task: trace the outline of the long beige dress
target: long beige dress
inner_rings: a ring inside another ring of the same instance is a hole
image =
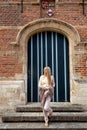
[[[45,122],[48,122],[48,118],[49,114],[53,113],[52,112],[52,109],[51,109],[49,104],[52,98],[54,93],[54,89],[55,85],[54,78],[55,77],[51,76],[51,80],[53,84],[52,86],[49,86],[48,81],[46,76],[42,75],[41,74],[40,78],[38,86],[39,86],[40,94],[40,99],[43,111],[44,115],[44,118]]]

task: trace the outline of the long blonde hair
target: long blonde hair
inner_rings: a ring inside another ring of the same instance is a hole
[[[44,67],[44,72],[46,69],[48,73],[47,74],[48,84],[51,85],[52,85],[51,75],[51,71],[50,67],[46,66],[48,67]]]

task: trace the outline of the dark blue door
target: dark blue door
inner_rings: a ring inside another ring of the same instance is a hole
[[[55,79],[56,86],[55,87],[53,101],[58,102],[65,102],[70,101],[70,92],[69,75],[69,44],[67,38],[63,35],[56,32],[44,31],[46,32],[41,32],[34,35],[29,39],[28,46],[28,66],[28,80],[27,84],[28,92],[28,102],[38,102],[39,100],[39,96],[38,83],[40,75],[44,74],[43,73],[43,68],[46,66],[50,66]]]

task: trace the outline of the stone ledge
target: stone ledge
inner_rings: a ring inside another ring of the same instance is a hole
[[[0,85],[8,85],[13,84],[11,85],[23,83],[25,82],[22,80],[0,80]]]
[[[35,123],[37,122],[32,123],[28,122],[28,123],[21,122],[23,123],[0,123],[0,130],[26,130],[24,129],[29,130],[47,130],[45,129],[50,130],[87,130],[87,123],[83,123],[79,122],[78,123],[74,122],[75,123],[70,122],[72,123],[63,122],[59,123],[61,122],[55,122],[51,123],[53,122],[50,123],[48,128],[47,129],[44,125],[44,122],[39,123],[41,122],[39,122]]]
[[[82,112],[86,110],[86,106],[81,105],[77,104],[72,104],[69,102],[60,102],[62,103],[58,102],[50,102],[50,106],[52,107],[54,113],[55,112]],[[42,111],[41,104],[39,103],[29,103],[26,105],[18,105],[16,108],[16,112],[41,112]]]
[[[80,44],[87,44],[87,41],[83,42],[80,42]]]
[[[13,29],[11,30],[18,29],[19,30],[23,28],[23,26],[0,26],[0,30]]]
[[[87,80],[83,79],[74,79],[74,81],[75,81],[82,84],[87,84]]]
[[[5,113],[2,117],[2,121],[5,122],[24,122],[22,121],[29,122],[33,122],[36,121],[34,122],[41,121],[39,122],[43,121],[43,112],[25,112],[21,113],[23,112],[12,113],[8,112],[10,113]],[[67,122],[87,122],[87,112],[53,112],[52,117],[51,116],[50,121],[54,122],[55,121],[59,121],[62,122],[60,121],[64,122],[66,121]]]

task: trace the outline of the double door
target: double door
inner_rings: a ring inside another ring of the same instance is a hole
[[[28,98],[28,102],[38,102],[39,100],[39,94],[38,83],[40,75],[44,74],[43,73],[43,69],[45,66],[49,66],[51,69],[52,75],[54,75],[55,81],[55,85],[53,101],[56,102],[65,102],[70,101],[70,92],[69,75],[69,44],[67,38],[63,35],[59,33],[55,32],[47,31],[43,32],[41,32],[34,35],[30,37],[27,48],[28,58],[28,66],[27,71],[28,69],[27,78],[27,86],[28,92],[27,96]]]

